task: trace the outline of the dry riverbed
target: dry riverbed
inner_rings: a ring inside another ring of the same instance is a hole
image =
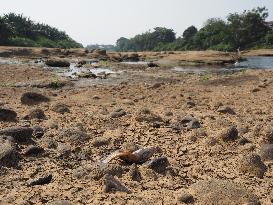
[[[82,50],[70,51],[47,49],[31,49],[27,55],[21,48],[1,48],[1,53],[10,59],[15,56],[21,63],[7,64],[0,64],[0,105],[0,204],[18,204],[22,205],[41,204],[61,205],[78,204],[219,204],[273,204],[273,70],[246,70],[230,74],[188,74],[167,69],[169,64],[158,67],[149,67],[145,65],[130,65],[117,62],[118,57],[126,58],[125,54],[112,53],[107,55],[108,61],[100,64],[116,72],[114,76],[110,75],[102,78],[75,79],[58,75],[50,69],[32,62],[41,57],[48,58],[54,55],[75,63],[87,58],[102,58],[100,53],[86,53]],[[162,60],[174,61],[179,60],[193,60],[215,61],[231,59],[231,54],[199,52],[185,54],[151,53],[140,54],[140,58]],[[141,157],[142,161],[134,158],[136,149],[158,147],[155,152]],[[105,164],[101,161],[113,153],[126,153],[126,157],[116,158]]]

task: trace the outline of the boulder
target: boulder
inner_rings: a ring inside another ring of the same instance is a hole
[[[236,127],[234,126],[230,126],[230,127],[223,129],[220,134],[220,138],[225,142],[236,140],[238,137],[238,131]]]
[[[107,174],[104,177],[104,191],[105,193],[114,192],[121,192],[130,193],[130,192],[127,187],[124,186],[121,182],[111,175]]]
[[[17,152],[15,147],[12,142],[5,138],[6,137],[1,137],[0,140],[0,169],[2,166],[7,167],[17,167],[19,160],[20,157],[18,152]]]
[[[70,111],[68,106],[62,103],[57,103],[53,105],[51,109],[53,111],[57,113],[63,114],[65,113],[69,113]]]
[[[22,142],[27,142],[31,141],[32,136],[33,132],[33,129],[28,127],[10,127],[12,128],[7,128],[0,130],[0,134],[3,135],[12,137],[15,141],[19,143]]]
[[[118,118],[123,116],[127,114],[126,113],[122,108],[117,108],[119,109],[115,109],[111,114],[110,112],[110,117],[113,118]]]
[[[62,130],[59,134],[59,138],[65,142],[78,145],[83,143],[88,139],[88,135],[84,132],[80,130],[77,128],[69,128]]]
[[[46,117],[43,110],[39,108],[33,108],[35,109],[31,109],[24,117],[25,120],[37,119],[42,120],[46,119]]]
[[[227,106],[220,106],[217,110],[217,112],[225,114],[229,114],[234,115],[236,114],[234,110],[231,108]]]
[[[17,113],[14,111],[8,108],[2,107],[0,107],[0,121],[15,121],[17,116]]]
[[[162,122],[163,120],[160,116],[153,113],[153,112],[146,108],[141,109],[137,114],[135,118],[137,120],[135,121],[142,122],[151,123],[158,122]]]
[[[43,102],[49,102],[50,99],[47,97],[41,94],[33,92],[28,92],[24,93],[21,97],[21,103],[27,105],[32,105],[39,104]]]
[[[236,183],[224,180],[212,179],[210,180],[200,181],[190,186],[189,190],[194,197],[198,200],[199,204],[214,205],[237,205],[248,204],[259,205],[260,203],[257,197],[251,192],[244,187]]]
[[[260,152],[261,158],[266,161],[269,160],[273,160],[273,144],[263,144],[261,147]]]
[[[46,61],[45,64],[50,67],[69,67],[70,65],[71,64],[67,61],[62,59],[50,59]]]
[[[263,178],[264,174],[267,170],[267,168],[266,166],[261,159],[261,158],[259,155],[253,153],[243,156],[242,157],[238,164],[238,167],[241,172],[244,173],[250,174],[255,176],[259,178]]]

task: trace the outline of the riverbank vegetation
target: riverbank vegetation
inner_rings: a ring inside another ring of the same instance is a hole
[[[268,18],[268,10],[264,7],[259,7],[254,9],[246,11],[242,13],[235,13],[229,14],[225,20],[218,18],[212,18],[207,20],[202,28],[199,31],[195,26],[191,26],[184,31],[182,36],[176,37],[175,32],[171,29],[159,27],[145,33],[137,35],[130,39],[122,37],[117,40],[116,45],[116,51],[154,51],[177,50],[183,51],[188,50],[205,50],[234,51],[239,48],[241,49],[264,48],[273,48],[273,34],[272,25],[265,20]]]
[[[45,24],[37,23],[26,17],[21,14],[10,13],[0,16],[0,45],[14,46],[33,47],[37,47],[60,48],[75,48],[82,47],[82,45],[78,43],[67,35],[66,33],[55,28]]]

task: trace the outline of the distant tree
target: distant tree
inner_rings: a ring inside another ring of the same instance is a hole
[[[0,17],[0,43],[2,44],[6,44],[11,37],[13,36],[13,32],[10,26],[5,22],[4,18]]]
[[[187,40],[193,37],[198,31],[196,27],[195,26],[191,26],[187,28],[183,33],[183,38]]]
[[[248,46],[249,44],[254,43],[258,41],[263,37],[264,37],[269,30],[269,28],[266,24],[265,21],[268,16],[268,12],[266,8],[262,6],[262,8],[258,7],[258,8],[250,10],[251,11],[245,11],[241,14],[236,13],[232,14],[229,15],[227,19],[230,31],[230,40],[233,46],[236,47],[241,47],[243,48]]]

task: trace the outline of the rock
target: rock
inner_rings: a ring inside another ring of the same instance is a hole
[[[25,154],[27,156],[36,156],[44,152],[45,150],[42,148],[37,146],[31,145],[29,146],[25,149],[24,155]]]
[[[251,142],[247,139],[243,137],[241,137],[238,142],[239,142],[240,145],[244,145],[248,143],[249,143]]]
[[[70,65],[70,63],[68,61],[60,59],[50,59],[46,61],[45,64],[50,67],[69,67]]]
[[[235,126],[231,126],[227,128],[225,128],[225,129],[221,131],[220,136],[221,139],[225,142],[236,140],[238,137],[238,131],[236,127]]]
[[[260,154],[262,159],[265,160],[273,160],[273,144],[263,144],[261,147]]]
[[[37,138],[41,138],[44,134],[44,129],[41,127],[37,125],[36,125],[32,127],[33,131],[33,136]]]
[[[189,204],[189,203],[193,203],[194,199],[192,195],[188,193],[184,192],[182,193],[180,193],[178,197],[178,201],[182,203]]]
[[[234,110],[231,108],[227,106],[220,106],[217,110],[217,112],[225,114],[229,114],[234,115],[236,114]]]
[[[63,143],[59,143],[57,149],[59,158],[60,157],[68,157],[71,153],[71,147]]]
[[[143,108],[145,109],[142,109],[138,112],[136,118],[135,116],[136,121],[141,122],[151,123],[156,122],[161,122],[164,120],[161,117],[155,114],[148,109],[147,108]]]
[[[94,139],[92,142],[92,145],[95,147],[107,146],[110,142],[110,139],[100,138],[96,138],[98,139]]]
[[[147,167],[153,170],[158,173],[162,173],[161,174],[165,173],[166,169],[170,164],[167,158],[168,157],[163,156],[161,157],[159,157],[151,160],[147,162]]]
[[[75,144],[81,144],[83,143],[88,139],[88,135],[84,132],[80,130],[77,128],[70,128],[62,130],[59,134],[59,138],[63,140],[65,142],[69,142]]]
[[[136,164],[134,164],[130,167],[129,174],[130,176],[133,181],[137,181],[140,182],[142,180],[141,173],[140,173]]]
[[[39,108],[34,108],[36,109],[31,109],[27,115],[25,115],[24,119],[26,120],[37,119],[42,120],[46,119],[46,117],[43,110]]]
[[[106,174],[114,176],[121,177],[124,172],[129,170],[127,169],[129,168],[114,164],[102,165],[98,163],[94,164],[90,164],[83,166],[80,167],[74,170],[73,171],[73,177],[77,178],[78,179],[83,178],[87,178],[95,180],[99,180]]]
[[[20,143],[21,142],[27,142],[31,141],[32,136],[33,132],[33,129],[28,127],[13,127],[11,128],[7,128],[0,130],[0,134],[2,135],[11,136],[15,141]]]
[[[118,118],[123,116],[127,114],[126,113],[123,109],[119,108],[117,109],[115,109],[110,115],[111,118]]]
[[[147,65],[149,66],[147,67],[159,67],[159,65],[153,62],[149,62]]]
[[[256,92],[259,92],[260,90],[260,88],[255,88],[250,91],[254,93]]]
[[[188,108],[192,108],[196,106],[196,104],[192,101],[188,101],[187,100],[186,105]]]
[[[80,78],[97,78],[97,75],[96,75],[90,71],[86,72],[77,73],[77,76]]]
[[[17,116],[17,113],[14,111],[8,108],[2,107],[0,107],[0,121],[15,121]]]
[[[45,175],[36,179],[32,180],[31,179],[28,183],[28,186],[42,185],[49,184],[52,180],[53,177],[52,174],[49,174]]]
[[[264,139],[265,143],[273,144],[273,126],[272,128],[271,126],[267,128],[265,132],[265,136]]]
[[[60,103],[57,103],[53,105],[51,109],[53,111],[57,113],[63,114],[65,113],[69,113],[70,111],[68,106],[64,104]]]
[[[212,205],[240,205],[248,203],[255,203],[256,205],[260,204],[258,198],[252,193],[244,187],[238,184],[228,181],[222,180],[212,179],[210,180],[200,181],[190,186],[190,191],[193,196],[199,201],[203,204]]]
[[[179,120],[171,126],[172,128],[176,130],[180,130],[184,128],[191,129],[197,129],[201,127],[200,122],[195,118],[191,116],[187,116]]]
[[[165,84],[161,82],[157,82],[153,84],[148,88],[152,89],[156,89],[159,88],[163,85]]]
[[[127,54],[123,56],[123,60],[126,61],[130,61],[135,62],[139,61],[139,55],[136,53],[129,53],[131,54]]]
[[[92,53],[95,53],[96,54],[105,56],[107,53],[105,49],[95,49],[95,51],[94,49]]]
[[[140,149],[141,149],[141,146],[138,145],[134,143],[130,142],[126,143],[124,143],[121,148],[121,151],[126,151],[131,152],[131,153]]]
[[[130,193],[130,191],[122,184],[117,179],[112,176],[108,174],[107,173],[104,177],[104,191],[105,193],[114,192],[121,192]]]
[[[0,169],[2,166],[7,167],[17,167],[20,157],[18,153],[15,148],[15,147],[12,142],[8,140],[5,136],[2,136],[0,139]]]
[[[44,102],[49,102],[49,98],[41,94],[32,92],[28,92],[24,93],[21,97],[21,103],[27,105],[33,105],[38,104]]]
[[[267,170],[267,168],[265,164],[262,161],[260,156],[256,154],[252,153],[242,157],[238,164],[239,170],[243,173],[247,173],[255,176],[259,178],[263,178],[264,174]]]
[[[54,201],[50,203],[47,203],[47,205],[73,205],[73,203],[67,200],[56,200],[58,201]]]

